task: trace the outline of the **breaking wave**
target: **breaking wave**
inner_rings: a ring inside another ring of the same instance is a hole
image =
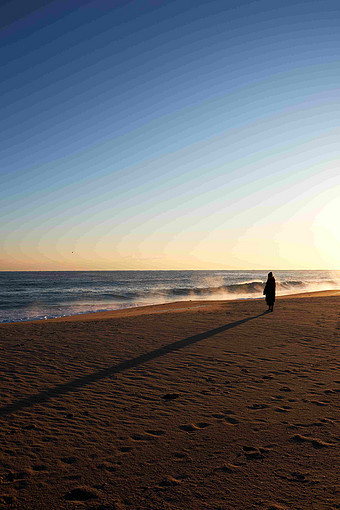
[[[141,298],[146,297],[157,296],[167,298],[197,298],[216,299],[222,296],[226,299],[249,298],[259,297],[263,295],[263,290],[266,282],[257,280],[240,283],[225,285],[211,286],[183,287],[168,289],[170,288],[159,288],[138,294]],[[337,289],[340,287],[339,283],[332,280],[319,282],[311,281],[290,280],[286,281],[276,281],[276,291],[278,295],[290,294],[294,293]]]

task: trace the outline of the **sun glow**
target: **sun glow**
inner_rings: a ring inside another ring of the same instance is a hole
[[[327,265],[337,270],[340,266],[340,231],[339,227],[340,209],[340,201],[339,194],[340,190],[338,190],[338,197],[330,199],[318,212],[314,220],[312,228],[316,247]]]

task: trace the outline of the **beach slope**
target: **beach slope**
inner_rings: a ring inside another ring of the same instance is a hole
[[[0,507],[35,510],[86,509],[109,510],[141,509],[166,510],[195,509],[331,510],[339,507],[339,494],[340,294],[332,292],[278,298],[274,313],[265,313],[266,306],[261,300],[205,302],[184,302],[51,320],[0,325]]]

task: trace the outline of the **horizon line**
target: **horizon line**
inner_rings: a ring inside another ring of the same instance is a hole
[[[41,269],[20,269],[0,270],[0,273],[29,272],[108,272],[113,271],[117,272],[119,271],[124,272],[133,271],[137,272],[138,271],[142,272],[153,271],[208,271],[268,271],[268,269],[255,269],[251,268],[227,269],[219,268],[221,269],[195,269],[189,268],[187,269]],[[298,269],[286,269],[272,268],[271,270],[272,272],[277,271],[340,271],[340,269],[321,268],[313,269],[300,268]]]

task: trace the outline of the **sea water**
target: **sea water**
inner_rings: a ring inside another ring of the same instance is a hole
[[[186,271],[160,271],[84,271],[0,272],[0,322],[25,321],[116,309],[184,300],[206,300],[263,298],[263,289],[268,274],[264,271],[254,270],[234,271],[222,270]],[[320,290],[340,289],[340,271],[273,271],[276,278],[278,295]]]

